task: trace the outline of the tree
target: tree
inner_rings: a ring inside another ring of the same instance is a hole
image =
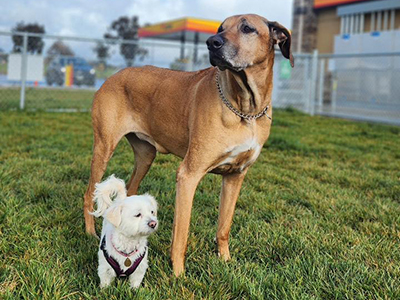
[[[98,61],[105,66],[106,66],[106,59],[110,57],[109,51],[110,47],[104,43],[102,42],[98,42],[96,46],[93,49],[93,50],[97,55]]]
[[[47,51],[47,55],[50,57],[59,56],[57,55],[68,56],[73,56],[75,55],[71,48],[67,45],[62,42],[61,40],[58,40],[54,42]]]
[[[12,32],[27,32],[31,33],[44,34],[45,32],[44,26],[42,26],[36,23],[28,24],[25,25],[23,22],[18,22],[14,28],[12,28]],[[36,53],[41,54],[44,46],[44,43],[41,36],[29,36],[28,39],[27,52],[34,54]],[[12,40],[14,44],[13,48],[13,52],[17,52],[18,53],[23,51],[23,35],[12,35]]]
[[[124,58],[126,62],[127,66],[132,66],[135,58],[138,57],[142,60],[147,55],[148,51],[144,48],[140,48],[137,43],[139,39],[138,34],[139,25],[137,16],[133,16],[132,18],[122,17],[112,22],[109,32],[105,33],[103,37],[110,39],[119,39],[136,42],[135,44],[121,43],[120,46],[120,53]]]

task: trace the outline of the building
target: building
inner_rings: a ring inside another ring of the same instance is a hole
[[[198,44],[205,44],[207,39],[212,35],[216,33],[221,21],[209,20],[189,17],[183,18],[159,23],[140,28],[138,33],[140,38],[145,38],[158,39],[170,41],[181,41],[181,51],[180,58],[182,61],[185,57],[185,43],[194,43],[194,54],[193,61],[197,62]]]
[[[315,48],[321,53],[341,53],[348,52],[352,53],[400,51],[400,0],[381,0],[377,1],[369,0],[295,0],[293,14],[293,46],[294,52],[312,52]]]

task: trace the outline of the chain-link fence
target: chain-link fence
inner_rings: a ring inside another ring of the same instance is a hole
[[[131,41],[81,38],[56,36],[27,33],[16,33],[0,32],[0,110],[15,109],[58,111],[89,111],[94,93],[103,83],[110,76],[119,70],[129,66],[153,65],[161,67],[190,71],[205,68],[209,66],[206,46],[201,45],[196,47],[192,44],[186,44],[182,47],[180,43],[162,42],[149,40],[137,42]]]
[[[316,100],[316,113],[339,117],[388,123],[400,125],[400,53],[366,53],[364,54],[352,54],[320,55],[319,59],[318,92]]]
[[[21,33],[0,32],[0,110],[16,109],[58,111],[89,111],[94,93],[107,78],[119,70],[128,66],[139,66],[148,64],[167,68],[190,71],[209,67],[207,48],[203,45],[185,44],[147,40],[136,42],[117,40],[93,39]],[[274,107],[292,107],[311,114],[321,114],[339,117],[400,124],[400,53],[340,54],[320,55],[316,52],[312,54],[295,54],[295,69],[291,68],[289,62],[277,52],[274,70],[274,79],[273,102]]]
[[[295,55],[295,67],[292,68],[289,61],[282,56],[280,52],[276,54],[274,68],[274,83],[272,101],[274,107],[284,108],[291,107],[309,113],[313,114],[313,102],[311,101],[315,96],[316,81],[315,66],[317,57],[314,57],[308,54],[299,54]]]

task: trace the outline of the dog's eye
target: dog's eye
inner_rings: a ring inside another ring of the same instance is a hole
[[[247,34],[252,33],[256,31],[256,29],[251,27],[247,25],[244,25],[242,28],[242,32]]]
[[[151,214],[154,214],[154,211],[151,211]]]
[[[136,215],[134,216],[136,217],[141,217],[141,213],[140,213]]]
[[[217,33],[219,33],[223,31],[223,30],[222,26],[220,26],[217,31]]]

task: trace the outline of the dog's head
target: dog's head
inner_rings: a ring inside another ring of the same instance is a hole
[[[218,67],[222,70],[229,69],[236,71],[240,71],[249,67],[262,63],[274,53],[274,45],[277,43],[284,57],[290,60],[292,67],[294,66],[294,60],[291,51],[291,35],[289,31],[279,23],[270,21],[257,15],[250,14],[248,15],[238,15],[227,18],[220,26],[217,33],[207,40],[211,64]]]
[[[109,222],[125,235],[130,237],[141,236],[147,236],[154,232],[158,228],[157,211],[157,203],[153,197],[149,195],[142,195],[140,196],[131,196],[121,201],[114,202],[107,210],[104,217]]]

